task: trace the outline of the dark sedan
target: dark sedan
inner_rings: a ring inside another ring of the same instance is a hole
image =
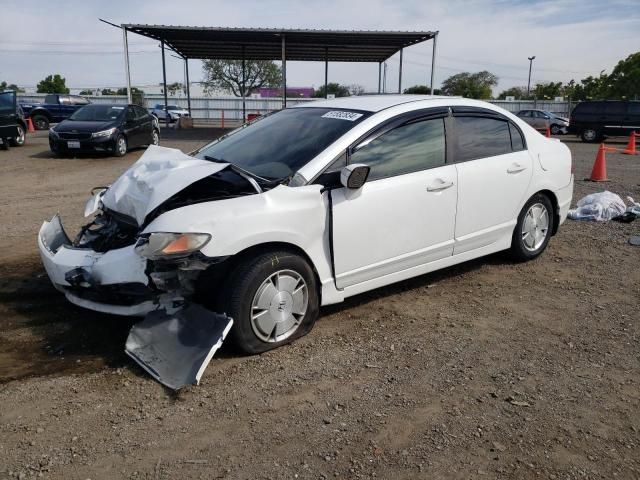
[[[79,109],[68,118],[49,130],[49,143],[52,152],[59,155],[63,154],[100,152],[123,156],[131,148],[153,144],[158,146],[159,140],[159,129],[157,120],[143,108],[137,105],[91,104]]]

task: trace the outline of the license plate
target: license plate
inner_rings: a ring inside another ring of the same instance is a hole
[[[80,147],[80,142],[78,141],[69,141],[67,142],[68,148],[74,148],[79,149]]]

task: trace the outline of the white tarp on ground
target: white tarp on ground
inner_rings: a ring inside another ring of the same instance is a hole
[[[584,197],[577,202],[577,208],[569,210],[568,217],[574,220],[586,220],[607,221],[624,213],[626,209],[625,203],[619,195],[608,191],[604,191],[591,194]]]
[[[228,163],[216,163],[191,157],[177,149],[155,146],[149,146],[141,158],[130,167],[124,174],[115,181],[102,197],[102,203],[106,208],[129,216],[136,219],[138,225],[142,225],[147,215],[164,201],[196,181],[213,174],[227,167]]]

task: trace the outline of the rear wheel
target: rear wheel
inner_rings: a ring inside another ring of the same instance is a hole
[[[154,128],[152,132],[152,135],[150,145],[159,145],[159,134],[158,130]]]
[[[598,141],[601,137],[601,135],[598,131],[594,129],[589,128],[582,131],[581,136],[582,141],[590,143]]]
[[[31,117],[35,129],[38,130],[45,130],[49,129],[49,124],[50,124],[49,120],[46,116],[37,114]]]
[[[288,343],[308,333],[312,328],[318,316],[319,304],[315,275],[305,259],[293,253],[285,251],[275,251],[262,254],[241,263],[232,274],[225,293],[222,308],[234,321],[231,338],[235,345],[245,353],[254,354],[264,352]]]
[[[119,157],[120,157],[124,156],[127,152],[127,142],[126,138],[122,135],[119,135],[116,140],[114,150],[114,154]]]
[[[18,136],[12,139],[11,140],[10,142],[12,146],[22,146],[25,144],[26,136],[24,127],[22,125],[18,125],[17,130],[18,128]]]
[[[520,213],[518,219],[512,238],[511,253],[518,260],[525,261],[533,259],[540,255],[546,248],[550,239],[553,225],[553,207],[551,201],[546,195],[540,194],[536,194],[527,201]]]

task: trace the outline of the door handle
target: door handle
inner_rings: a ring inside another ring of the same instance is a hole
[[[526,170],[527,167],[517,163],[513,163],[507,170],[507,173],[517,173]]]
[[[438,192],[449,188],[453,186],[455,184],[451,181],[444,181],[440,179],[437,180],[438,183],[435,183],[431,185],[427,186],[427,191],[430,192]]]

